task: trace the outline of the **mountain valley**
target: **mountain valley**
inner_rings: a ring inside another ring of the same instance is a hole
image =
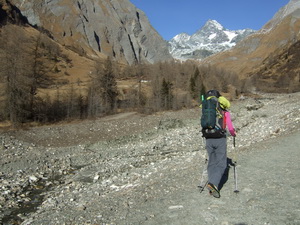
[[[248,30],[230,31],[214,20],[210,20],[193,35],[179,34],[167,43],[151,25],[146,15],[127,0],[56,0],[46,1],[24,0],[0,0],[0,88],[0,224],[33,225],[90,224],[176,224],[223,224],[300,224],[299,174],[300,94],[300,0],[292,0],[258,31]],[[228,166],[228,176],[221,191],[221,199],[215,199],[205,190],[200,193],[198,187],[202,171],[206,165],[206,156],[199,123],[199,95],[209,88],[216,88],[232,102],[230,110],[237,133],[235,146],[231,137],[227,138],[228,158],[237,162],[239,194],[234,193],[235,181],[232,167]],[[104,112],[103,90],[106,86],[115,103],[107,106],[112,111]],[[24,114],[26,119],[18,121]]]

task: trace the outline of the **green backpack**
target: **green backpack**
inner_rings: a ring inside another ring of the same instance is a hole
[[[222,109],[218,100],[219,97],[221,96],[218,91],[212,90],[206,94],[206,98],[204,99],[202,103],[202,107],[201,124],[203,137],[208,138],[217,138],[226,137],[225,124],[224,116],[225,110]]]

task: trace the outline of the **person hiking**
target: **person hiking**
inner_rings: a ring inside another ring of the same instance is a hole
[[[220,198],[220,194],[219,187],[221,179],[227,167],[227,142],[226,138],[229,134],[235,137],[236,135],[235,129],[232,123],[230,113],[228,110],[230,106],[230,102],[224,97],[216,90],[211,90],[206,93],[205,98],[202,103],[202,113],[201,120],[202,132],[203,136],[206,140],[206,150],[208,154],[208,163],[207,167],[208,179],[207,188],[212,195],[217,198]]]

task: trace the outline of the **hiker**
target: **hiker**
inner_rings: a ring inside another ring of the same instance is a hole
[[[221,197],[220,196],[219,187],[221,179],[227,167],[227,141],[226,139],[227,135],[236,136],[236,133],[231,120],[230,114],[228,110],[230,106],[230,102],[224,97],[216,90],[211,90],[206,93],[205,99],[202,103],[202,113],[201,120],[202,132],[203,136],[206,140],[206,148],[208,155],[208,166],[207,164],[208,179],[207,188],[212,195],[217,198]]]

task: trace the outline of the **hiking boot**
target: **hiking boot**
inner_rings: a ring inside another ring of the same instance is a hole
[[[212,183],[208,183],[207,185],[207,189],[208,189],[210,194],[214,196],[216,198],[220,198],[220,194],[218,188],[214,185]]]

